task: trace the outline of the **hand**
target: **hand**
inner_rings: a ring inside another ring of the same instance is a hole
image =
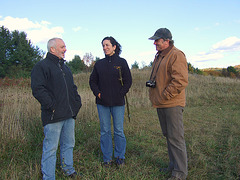
[[[98,96],[99,99],[101,99],[101,93],[99,93]]]

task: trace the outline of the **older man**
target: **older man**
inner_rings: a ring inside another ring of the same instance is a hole
[[[183,120],[183,111],[185,104],[185,89],[188,84],[188,71],[186,58],[183,52],[176,48],[172,39],[172,35],[170,31],[166,28],[159,28],[152,37],[148,39],[153,40],[156,47],[157,53],[153,63],[153,67],[150,79],[146,85],[150,87],[149,92],[150,100],[154,108],[156,108],[160,123],[163,134],[166,138],[167,142],[169,158],[169,164],[168,168],[161,168],[160,171],[169,172],[172,174],[170,179],[186,179],[187,175],[187,155],[185,141],[184,137]]]
[[[64,41],[59,38],[54,38],[49,40],[47,45],[48,51],[46,58],[35,65],[31,74],[31,85],[33,96],[41,103],[41,117],[44,128],[44,133],[45,137],[43,141],[43,150],[41,164],[43,179],[55,179],[56,155],[59,141],[60,143],[60,152],[61,166],[65,174],[70,177],[75,177],[77,174],[73,166],[73,150],[75,143],[75,133],[74,135],[75,119],[81,106],[81,98],[77,91],[77,87],[74,83],[72,74],[69,68],[64,63],[66,48]]]

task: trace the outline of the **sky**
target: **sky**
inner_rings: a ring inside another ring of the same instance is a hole
[[[224,68],[240,64],[240,0],[172,0],[168,1],[156,0],[63,0],[53,0],[49,1],[45,0],[38,1],[28,0],[0,0],[0,25],[12,31],[16,30],[25,32],[28,38],[34,46],[37,46],[45,52],[47,52],[47,41],[54,37],[59,37],[63,39],[67,47],[65,59],[69,61],[73,59],[75,55],[79,55],[82,59],[86,53],[90,53],[95,57],[103,58],[104,55],[101,43],[102,39],[107,36],[112,36],[122,45],[122,52],[120,56],[127,60],[129,67],[136,61],[140,67],[149,65],[154,58],[156,51],[153,40],[148,39],[160,28],[167,28],[171,31],[175,46],[184,52],[188,61],[196,68]]]

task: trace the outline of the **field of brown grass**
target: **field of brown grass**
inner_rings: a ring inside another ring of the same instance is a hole
[[[82,99],[83,106],[82,107],[76,121],[76,145],[74,151],[74,162],[76,170],[83,173],[83,179],[166,179],[166,175],[159,172],[159,168],[167,165],[168,161],[165,138],[162,135],[157,116],[156,110],[152,108],[148,98],[148,88],[145,87],[145,83],[148,79],[150,74],[150,70],[132,70],[133,84],[128,95],[128,99],[130,104],[131,120],[129,123],[126,115],[125,128],[125,133],[127,138],[126,167],[122,169],[112,169],[107,171],[101,167],[101,160],[99,123],[96,108],[95,99],[88,85],[89,73],[83,73],[75,75],[74,79]],[[205,76],[189,74],[189,85],[187,88],[187,105],[184,112],[184,123],[189,165],[189,180],[201,179],[205,180],[218,179],[239,179],[240,169],[240,130],[240,80],[220,77]],[[7,79],[0,81],[0,139],[1,143],[0,148],[0,179],[41,179],[40,163],[42,150],[43,130],[40,118],[40,105],[34,98],[31,93],[30,80],[26,79],[16,80]],[[57,162],[57,179],[65,179],[59,167],[59,162]]]

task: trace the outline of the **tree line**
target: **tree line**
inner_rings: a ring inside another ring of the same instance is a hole
[[[32,69],[35,64],[39,61],[43,59],[46,53],[42,51],[39,47],[33,45],[30,40],[27,39],[27,34],[24,32],[20,32],[16,30],[11,32],[6,28],[3,25],[0,29],[0,78],[9,77],[19,78],[20,77],[29,77]],[[66,63],[74,73],[78,73],[84,71],[90,71],[93,67],[95,62],[101,58],[96,57],[95,60],[91,53],[87,53],[83,56],[82,60],[79,55],[75,55],[75,56],[71,61]]]
[[[13,77],[17,78],[22,77],[29,77],[33,67],[36,63],[44,58],[45,54],[39,47],[33,45],[30,40],[27,39],[27,34],[24,32],[20,32],[17,30],[11,32],[6,28],[3,25],[0,29],[0,78],[9,77]],[[83,56],[83,60],[79,55],[75,55],[73,59],[66,63],[74,74],[85,71],[91,71],[96,61],[101,58],[96,57],[95,60],[91,53],[87,53]],[[192,66],[191,63],[188,63],[188,69],[190,73],[195,73],[205,75],[212,75],[228,77],[236,77],[240,78],[240,74],[238,70],[231,66],[230,66],[219,71],[214,70],[204,71],[201,70]],[[130,68],[135,69],[139,69],[139,65],[137,61],[135,61]],[[152,62],[147,66],[141,67],[144,69],[152,66]]]
[[[192,63],[188,63],[188,70],[191,74],[192,73],[203,75],[207,75],[216,76],[225,77],[236,78],[240,78],[240,70],[232,66],[228,66],[227,68],[217,69],[209,69],[201,70],[197,68],[195,68],[190,64]]]

